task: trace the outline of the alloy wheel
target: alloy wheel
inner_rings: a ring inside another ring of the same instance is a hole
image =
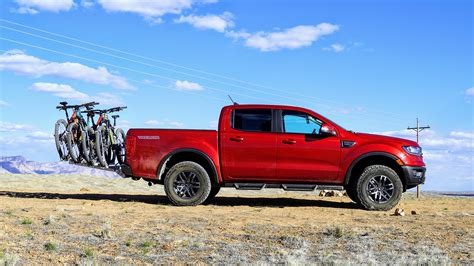
[[[201,186],[200,187],[200,182],[198,176],[195,172],[191,171],[183,171],[176,176],[176,178],[173,183],[173,187],[174,191],[178,196],[182,198],[187,199],[194,197],[198,192]]]
[[[368,183],[367,184],[367,193],[368,195],[371,200],[377,203],[384,203],[390,200],[392,197],[394,193],[394,185],[390,178],[384,175],[378,175],[370,178]]]

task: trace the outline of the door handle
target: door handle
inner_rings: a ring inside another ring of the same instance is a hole
[[[240,142],[244,140],[244,138],[242,137],[237,136],[235,137],[231,137],[230,140],[233,141]]]
[[[296,144],[296,140],[291,139],[288,139],[281,141],[285,144]]]

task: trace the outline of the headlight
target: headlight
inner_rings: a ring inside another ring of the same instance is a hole
[[[403,149],[409,154],[418,156],[422,156],[422,148],[418,146],[403,146]]]

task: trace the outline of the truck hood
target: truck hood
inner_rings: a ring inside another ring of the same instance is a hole
[[[402,145],[409,146],[418,146],[418,144],[414,141],[406,139],[388,136],[372,134],[364,133],[354,133],[359,137],[369,141],[375,141],[380,143],[384,142],[391,143],[398,143]]]

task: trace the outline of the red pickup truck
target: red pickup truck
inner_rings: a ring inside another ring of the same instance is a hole
[[[124,175],[136,179],[143,179],[152,183],[163,184],[168,198],[174,205],[196,205],[214,197],[222,187],[233,187],[240,189],[280,188],[286,190],[309,191],[326,188],[336,188],[345,189],[352,200],[364,208],[370,210],[388,210],[397,205],[403,192],[424,182],[426,170],[420,146],[415,142],[403,139],[348,131],[328,119],[313,111],[297,107],[272,105],[231,105],[223,108],[220,115],[218,130],[129,129],[126,139],[126,162],[121,167]]]

